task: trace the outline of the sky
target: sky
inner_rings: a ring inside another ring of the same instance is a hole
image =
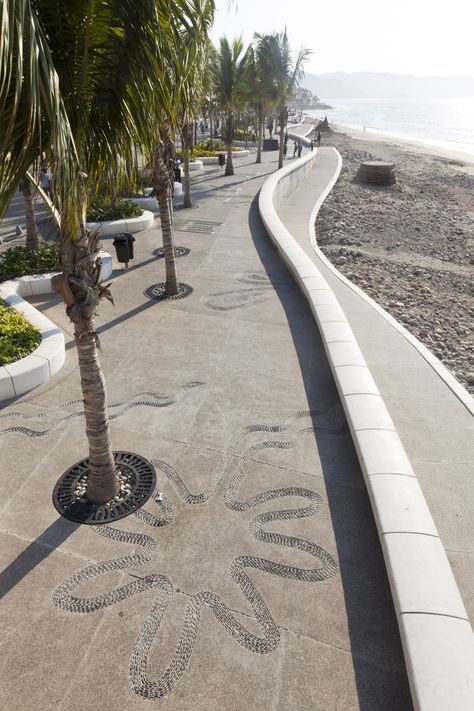
[[[306,72],[318,74],[339,71],[351,72],[362,71],[388,72],[421,76],[442,76],[458,74],[474,77],[474,0],[342,0],[322,2],[315,0],[235,0],[230,10],[228,0],[216,0],[217,13],[211,37],[215,43],[223,34],[231,38],[242,34],[246,45],[250,42],[255,31],[263,33],[281,31],[286,27],[291,46],[295,49],[310,48],[314,52],[306,64]]]

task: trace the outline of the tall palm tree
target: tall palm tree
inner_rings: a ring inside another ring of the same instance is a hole
[[[254,33],[254,45],[249,48],[246,71],[246,91],[249,103],[255,106],[257,137],[257,152],[256,163],[262,163],[262,143],[266,110],[275,106],[277,100],[275,83],[273,79],[272,50],[271,36]]]
[[[89,447],[89,472],[87,498],[95,504],[111,500],[118,490],[118,479],[111,448],[105,384],[98,356],[98,342],[94,319],[99,300],[110,295],[107,288],[99,284],[100,264],[97,236],[88,234],[85,227],[87,189],[105,171],[113,175],[119,174],[126,160],[135,160],[135,146],[142,146],[149,140],[149,120],[146,97],[169,107],[169,97],[163,90],[162,67],[171,48],[167,38],[176,36],[176,28],[192,24],[196,3],[188,0],[103,0],[99,3],[88,0],[3,0],[0,18],[0,213],[4,211],[27,168],[46,151],[52,156],[54,185],[61,214],[60,247],[63,273],[55,284],[65,300],[67,313],[74,325]]]
[[[215,4],[213,0],[188,0],[188,17],[179,16],[180,22],[175,21],[167,38],[169,48],[161,76],[162,89],[168,98],[165,104],[157,94],[149,107],[156,133],[150,133],[153,143],[153,164],[152,183],[159,206],[166,275],[165,288],[166,294],[172,296],[178,294],[178,286],[174,239],[172,194],[174,178],[175,152],[175,138],[177,131],[186,129],[186,138],[190,133],[190,128],[196,105],[196,98],[200,96],[200,71],[203,71],[206,53],[209,42],[208,34],[214,17]]]
[[[247,58],[244,48],[242,38],[233,39],[231,45],[226,37],[222,37],[218,48],[212,53],[211,62],[211,71],[216,99],[220,108],[225,114],[226,119],[225,136],[227,155],[225,175],[229,176],[234,175],[234,170],[232,156],[232,148],[234,117],[235,110],[241,104],[244,93],[244,87],[243,83]]]
[[[303,65],[312,51],[308,49],[301,49],[295,57],[291,50],[286,30],[282,33],[274,33],[263,37],[270,66],[271,82],[275,98],[276,113],[280,136],[278,169],[283,166],[284,134],[288,116],[287,104],[293,96],[304,74]]]

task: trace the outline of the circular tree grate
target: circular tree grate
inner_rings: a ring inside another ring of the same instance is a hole
[[[176,248],[175,246],[175,256],[176,258],[188,255],[190,253],[190,249],[189,248],[177,246]],[[158,258],[163,258],[164,256],[164,251],[163,246],[159,248],[155,249],[152,254]]]
[[[193,289],[191,286],[184,283],[178,283],[178,294],[174,295],[168,295],[165,288],[165,283],[158,283],[148,287],[143,291],[144,295],[151,299],[158,300],[166,300],[164,299],[175,300],[183,298],[192,293]]]
[[[121,490],[115,499],[105,504],[93,504],[87,501],[85,495],[89,470],[89,459],[83,459],[65,472],[58,481],[53,492],[53,504],[60,514],[73,522],[85,524],[99,524],[113,522],[125,517],[140,508],[148,499],[154,491],[156,484],[156,474],[153,466],[149,461],[134,453],[122,451],[113,452],[121,487]]]

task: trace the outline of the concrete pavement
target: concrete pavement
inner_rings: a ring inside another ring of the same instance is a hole
[[[136,259],[126,272],[117,265],[112,286],[116,306],[102,305],[98,322],[108,392],[113,447],[140,453],[155,463],[163,502],[149,501],[144,512],[106,528],[76,526],[57,516],[50,493],[60,473],[87,454],[76,357],[63,307],[54,296],[34,300],[37,306],[66,332],[67,364],[48,384],[13,402],[0,413],[1,485],[0,537],[1,707],[8,710],[57,709],[75,711],[88,707],[128,711],[144,708],[206,711],[344,709],[410,711],[411,702],[389,586],[364,481],[324,351],[307,304],[271,244],[259,218],[255,196],[275,165],[276,154],[266,154],[260,167],[251,158],[236,167],[236,175],[225,179],[222,169],[210,166],[192,177],[195,209],[176,212],[176,242],[192,251],[178,261],[179,279],[193,286],[193,293],[183,300],[158,303],[145,298],[143,289],[164,279],[164,264],[152,255],[161,242],[158,228],[137,235]]]

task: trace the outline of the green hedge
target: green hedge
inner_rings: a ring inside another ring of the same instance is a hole
[[[114,208],[112,206],[110,197],[94,196],[89,203],[87,211],[87,222],[100,222],[138,217],[142,214],[142,210],[135,202],[117,197]]]
[[[17,277],[33,274],[41,273],[56,272],[61,271],[61,266],[58,245],[41,242],[40,247],[36,250],[27,249],[23,246],[11,247],[0,255],[0,282]]]
[[[0,366],[16,361],[28,355],[36,349],[41,340],[40,331],[26,320],[23,315],[8,305],[0,299]]]

